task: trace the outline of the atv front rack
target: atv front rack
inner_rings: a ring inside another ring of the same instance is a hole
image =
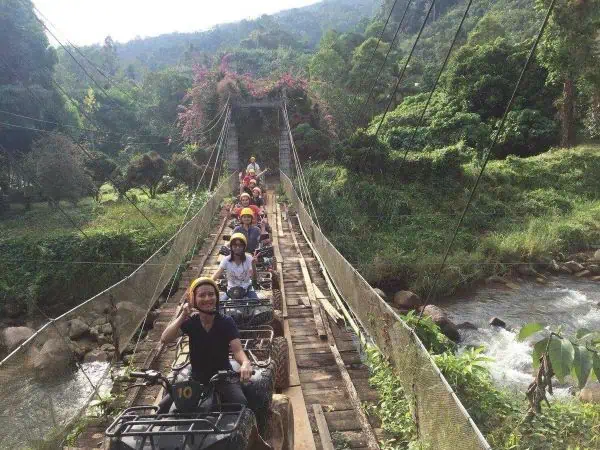
[[[180,448],[184,449],[192,445],[197,449],[209,435],[218,434],[230,434],[237,430],[246,407],[240,404],[230,404],[224,403],[219,407],[203,412],[193,413],[157,414],[158,406],[145,406],[131,407],[124,410],[105,431],[106,437],[111,438],[137,437],[142,439],[136,443],[137,448],[143,449],[147,443],[153,448],[160,448],[155,440],[162,436],[183,436],[184,440]]]
[[[249,330],[240,330],[240,339],[243,349],[254,366],[261,367],[266,367],[270,365],[271,361],[271,353],[272,343],[274,336],[274,330],[268,326],[264,326],[260,328]],[[172,364],[172,371],[176,372],[181,370],[190,363],[188,335],[180,336],[177,342],[177,357]],[[230,359],[234,358],[231,353]]]

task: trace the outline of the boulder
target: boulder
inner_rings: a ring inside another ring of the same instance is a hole
[[[576,273],[575,276],[580,278],[590,276],[591,274],[592,273],[588,270],[583,270],[581,271]]]
[[[113,333],[112,326],[109,324],[111,323],[106,323],[100,327],[99,332],[102,334],[109,335]]]
[[[529,264],[521,264],[517,267],[517,271],[520,275],[525,276],[538,276],[538,275],[534,268]]]
[[[489,324],[492,326],[497,326],[502,328],[506,328],[506,323],[502,320],[496,317],[494,317],[490,319]]]
[[[142,308],[134,303],[127,301],[123,301],[116,304],[116,326],[119,331],[128,330],[132,330],[137,328],[143,318],[146,314],[146,310]]]
[[[583,265],[573,260],[571,260],[567,262],[563,264],[563,265],[571,271],[571,273],[575,273],[583,271],[585,268]]]
[[[456,325],[456,328],[460,330],[462,329],[467,330],[477,330],[478,328],[476,325],[470,322],[466,321]]]
[[[592,258],[592,261],[600,262],[600,249],[596,250]]]
[[[571,275],[573,272],[568,267],[563,264],[562,263],[559,267],[561,273],[568,274],[566,275]]]
[[[486,280],[486,284],[493,284],[497,283],[501,284],[505,284],[506,280],[503,278],[497,275],[495,275],[488,277]]]
[[[596,275],[600,275],[600,265],[594,264],[590,264],[587,266],[587,270],[589,270],[592,274]]]
[[[69,367],[74,358],[71,350],[63,338],[51,338],[45,342],[40,350],[33,348],[27,365],[42,375],[47,375],[62,371]]]
[[[407,310],[417,308],[421,306],[421,300],[419,296],[414,293],[410,291],[400,291],[396,292],[391,303],[400,310]]]
[[[107,319],[105,317],[101,317],[96,319],[92,322],[92,327],[96,327],[100,328],[101,327],[105,324],[107,323]]]
[[[433,305],[427,305],[423,310],[423,315],[430,317],[440,328],[443,334],[444,334],[450,339],[456,342],[460,341],[460,337],[457,326],[449,319],[447,315],[440,307]]]
[[[97,338],[97,344],[101,346],[108,343],[112,343],[112,338],[109,336],[103,334],[99,334]]]
[[[83,360],[84,363],[98,362],[107,362],[109,358],[108,354],[100,349],[94,349],[86,354]]]
[[[109,343],[106,343],[101,346],[101,350],[106,352],[111,353],[115,351],[115,346]]]
[[[32,336],[35,332],[33,329],[26,327],[19,326],[21,327],[10,327],[3,330],[0,337],[0,341],[10,354],[11,352],[20,345]]]
[[[537,283],[540,284],[544,285],[548,284],[548,280],[545,278],[541,277],[537,277],[536,280]]]
[[[382,290],[378,288],[374,288],[374,290],[381,298],[385,300],[386,299],[386,295]]]
[[[600,281],[600,276],[594,276],[590,279],[593,281]]]
[[[560,266],[557,262],[553,259],[548,266],[549,270],[554,271],[552,272],[558,273],[561,271]]]
[[[600,404],[600,383],[589,383],[580,391],[579,398],[582,402]]]
[[[75,318],[69,322],[69,331],[68,333],[70,338],[75,340],[89,333],[90,328],[84,321],[79,318]]]

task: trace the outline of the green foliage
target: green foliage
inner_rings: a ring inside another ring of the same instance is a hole
[[[377,138],[369,134],[364,129],[360,129],[345,141],[339,144],[335,150],[336,159],[350,169],[356,172],[366,174],[380,173],[384,170],[389,156],[389,150],[388,146]]]
[[[48,202],[57,202],[63,199],[68,199],[75,204],[82,197],[90,193],[93,187],[91,178],[86,172],[80,151],[70,139],[63,135],[53,134],[44,137],[35,142],[33,149],[28,161],[33,179],[28,180],[32,183],[36,182],[41,188],[43,194],[48,197]]]
[[[542,115],[539,110],[523,109],[509,112],[504,128],[499,137],[497,145],[494,149],[494,157],[503,157],[510,154],[521,156],[530,156],[544,151],[554,144],[558,141],[558,131],[557,124],[552,120]]]
[[[370,371],[369,384],[377,389],[381,399],[376,404],[368,406],[367,412],[371,415],[375,415],[381,420],[383,429],[385,433],[384,439],[386,444],[383,448],[390,449],[407,449],[409,444],[417,439],[417,432],[413,417],[410,410],[410,401],[401,385],[390,364],[380,352],[374,347],[367,347],[367,361]]]
[[[96,200],[100,202],[100,189],[102,185],[109,181],[110,178],[117,168],[116,163],[110,159],[107,155],[101,152],[90,152],[92,159],[86,159],[84,163],[86,172],[87,172],[94,184],[96,193]]]
[[[330,146],[331,145],[329,136],[324,132],[314,128],[309,123],[301,123],[292,130],[293,137],[300,156],[302,160],[309,159],[328,159]]]
[[[440,354],[446,352],[453,352],[456,348],[455,343],[446,337],[442,332],[438,325],[434,322],[432,318],[424,315],[419,319],[419,313],[412,310],[401,317],[409,327],[414,329],[417,335],[428,351],[433,354]]]
[[[594,332],[587,329],[579,329],[574,337],[564,336],[560,331],[552,332],[546,337],[535,342],[532,355],[534,368],[539,366],[541,356],[547,353],[554,373],[560,382],[564,382],[566,376],[571,375],[577,380],[579,388],[583,388],[592,373],[600,380],[600,332]],[[518,337],[521,341],[543,329],[543,325],[536,323],[531,323],[523,326]]]
[[[148,187],[150,198],[155,198],[158,186],[167,170],[167,163],[157,152],[149,152],[134,159],[127,168],[126,182],[128,186],[132,186],[139,187],[144,186]]]

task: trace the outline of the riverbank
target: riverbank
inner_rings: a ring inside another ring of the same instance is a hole
[[[372,284],[391,294],[399,290],[411,290],[425,297],[433,287],[436,298],[446,297],[476,286],[492,276],[504,276],[516,273],[523,264],[550,264],[552,259],[565,264],[573,253],[592,250],[600,244],[600,176],[600,146],[581,146],[573,149],[557,149],[529,158],[510,157],[489,163],[474,200],[457,236],[442,274],[437,276],[439,265],[479,171],[478,161],[463,156],[463,150],[455,148],[409,156],[405,164],[391,164],[386,173],[374,176],[355,173],[341,166],[330,163],[314,164],[306,173],[321,225],[328,236],[336,246]]]

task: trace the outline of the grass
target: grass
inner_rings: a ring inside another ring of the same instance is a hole
[[[441,277],[436,276],[442,257],[465,206],[479,169],[477,162],[449,163],[449,171],[443,172],[445,162],[434,154],[435,171],[427,162],[427,154],[420,154],[416,160],[411,154],[403,167],[392,157],[384,175],[372,176],[357,174],[341,166],[325,163],[314,165],[306,172],[321,224],[334,244],[370,282],[386,290],[409,289],[426,295],[435,283],[437,295],[450,295],[458,289],[471,286],[490,275],[507,273],[517,263],[545,261],[558,255],[594,249],[600,244],[600,201],[597,195],[600,189],[600,146],[587,145],[571,149],[558,149],[530,158],[509,157],[505,160],[490,162],[470,208],[460,229]]]

